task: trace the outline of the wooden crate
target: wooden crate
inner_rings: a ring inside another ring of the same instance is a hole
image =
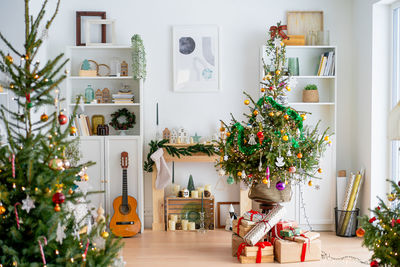
[[[166,197],[166,227],[168,231],[170,231],[168,225],[169,218],[171,214],[175,214],[182,218],[185,214],[189,216],[189,222],[190,220],[190,216],[196,217],[196,212],[201,211],[201,198],[186,198],[170,197]],[[203,207],[205,214],[205,228],[208,230],[215,230],[215,201],[213,196],[209,198],[203,198]]]

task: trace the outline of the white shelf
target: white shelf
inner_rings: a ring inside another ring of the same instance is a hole
[[[86,107],[97,107],[114,106],[140,106],[140,104],[138,103],[103,103],[97,104],[98,103],[94,104],[82,104]],[[75,106],[75,104],[70,104],[70,106]],[[79,104],[78,105],[79,107]]]
[[[336,46],[332,46],[328,45],[327,46],[323,45],[319,46],[306,45],[304,46],[286,46],[287,49],[336,49]]]
[[[289,105],[304,106],[333,106],[336,104],[333,102],[289,102],[288,105],[291,106]]]
[[[86,49],[131,49],[131,46],[127,45],[99,45],[97,46],[69,46],[66,48],[73,49],[84,50],[84,49],[88,50]]]
[[[133,77],[131,76],[118,76],[120,77],[114,76],[100,76],[92,77],[74,76],[69,76],[68,79],[73,80],[122,80],[133,79]]]
[[[8,92],[0,92],[0,95],[8,95]]]
[[[335,76],[290,76],[298,79],[334,79],[337,77]],[[285,77],[289,77],[287,76],[282,76]]]

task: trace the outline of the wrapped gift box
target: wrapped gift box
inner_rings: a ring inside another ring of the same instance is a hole
[[[232,231],[241,237],[243,237],[253,228],[256,223],[251,221],[244,220],[243,218],[239,218],[239,220],[233,220],[232,225]],[[240,225],[238,225],[238,223],[240,220]]]
[[[269,242],[260,242],[253,246],[249,246],[249,245],[245,243],[241,243],[238,248],[237,254],[238,260],[242,263],[263,263],[274,262],[274,250],[272,244]]]
[[[317,239],[307,242],[303,243],[285,240],[281,240],[276,238],[272,238],[273,243],[274,245],[274,249],[275,259],[280,263],[306,262],[309,261],[319,261],[321,258],[321,240]]]
[[[256,256],[240,256],[240,263],[244,264],[251,263],[257,263],[257,259]],[[270,255],[268,256],[262,256],[261,259],[260,263],[273,263],[274,261],[274,255]]]
[[[280,235],[280,231],[289,228],[296,228],[298,225],[296,221],[291,220],[287,220],[285,221],[281,221],[276,224],[272,229],[270,233],[272,237],[278,237],[282,239],[284,237]]]
[[[298,227],[294,228],[291,227],[280,231],[280,236],[285,237],[291,237],[300,235],[302,232],[301,228]]]
[[[319,233],[315,232],[305,232],[300,235],[289,237],[285,237],[284,239],[297,242],[300,243],[308,242],[317,239],[319,239],[320,235]]]
[[[237,252],[240,245],[240,244],[244,242],[244,239],[236,234],[232,234],[232,255],[233,257],[237,257]]]

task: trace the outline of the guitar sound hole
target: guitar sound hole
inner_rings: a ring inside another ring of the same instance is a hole
[[[120,208],[119,209],[121,213],[125,215],[130,213],[131,208],[129,204],[125,205],[120,205]]]

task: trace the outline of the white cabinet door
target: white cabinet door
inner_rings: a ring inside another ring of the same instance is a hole
[[[121,152],[128,152],[129,162],[129,166],[127,171],[128,185],[128,194],[136,199],[138,203],[141,203],[140,199],[143,197],[140,189],[142,185],[141,183],[142,177],[141,148],[140,139],[139,137],[125,136],[127,137],[119,136],[115,137],[109,136],[105,138],[105,149],[106,157],[105,168],[107,180],[109,181],[108,186],[108,193],[109,197],[107,203],[107,207],[110,215],[112,216],[114,212],[112,204],[115,198],[122,195],[122,181]],[[143,207],[137,207],[137,214],[138,214],[143,226],[143,217],[142,213]]]
[[[90,191],[103,191],[106,189],[104,185],[104,149],[104,137],[92,137],[80,137],[80,148],[82,155],[80,163],[85,163],[91,161],[97,164],[88,167],[87,172],[89,176],[89,182],[91,186]],[[97,207],[101,204],[105,209],[105,192],[97,194],[89,194],[87,198],[91,203]]]

